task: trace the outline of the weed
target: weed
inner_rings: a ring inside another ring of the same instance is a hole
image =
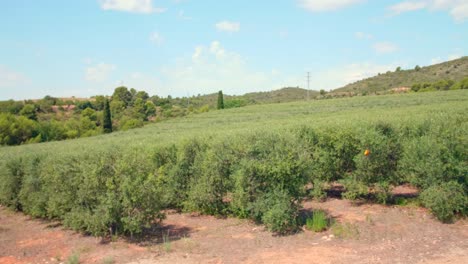
[[[344,239],[357,239],[359,236],[359,232],[358,228],[355,224],[349,223],[342,223],[344,224],[338,223],[334,223],[331,228],[332,232],[336,237]]]
[[[103,259],[102,259],[101,263],[104,264],[113,264],[115,263],[115,259],[113,257],[109,256],[107,257],[106,257]]]
[[[168,231],[167,234],[163,234],[162,239],[163,237],[163,247],[165,252],[170,252],[172,248],[171,242],[169,234],[170,231]]]
[[[370,224],[370,225],[374,225],[374,220],[371,215],[367,214],[366,217],[366,222]]]
[[[80,262],[79,255],[80,254],[76,252],[74,253],[68,257],[65,263],[68,264],[79,264]]]

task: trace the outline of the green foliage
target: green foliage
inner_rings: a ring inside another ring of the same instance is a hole
[[[455,193],[457,197],[466,196],[468,150],[466,105],[468,93],[464,90],[455,91],[373,97],[359,97],[303,103],[268,105],[211,112],[159,123],[139,129],[100,137],[24,146],[0,148],[0,203],[34,216],[59,220],[67,227],[97,236],[120,234],[137,234],[162,220],[166,209],[175,209],[219,215],[229,215],[256,220],[274,232],[282,234],[295,231],[301,223],[298,219],[301,201],[307,196],[306,187],[312,182],[318,197],[324,195],[323,187],[333,181],[343,182],[346,191],[343,196],[349,199],[375,197],[381,204],[389,201],[389,192],[394,184],[411,183],[421,188],[426,205],[436,213],[440,211],[437,207],[444,202],[449,192]],[[85,135],[92,120],[87,116],[67,120],[64,125],[66,137]],[[442,215],[462,213],[461,199],[456,198]],[[16,121],[16,116],[9,114],[0,114],[0,129]],[[443,191],[434,191],[435,186],[443,186],[448,182],[455,182],[458,187],[444,187]],[[370,149],[370,155],[363,155],[366,149]],[[23,117],[19,117],[28,122],[36,122]]]
[[[326,199],[327,195],[326,191],[325,193],[324,182],[318,179],[315,179],[313,183],[313,188],[311,191],[311,195],[314,199],[318,201],[322,201]]]
[[[124,118],[122,119],[121,120],[120,129],[124,131],[127,130],[135,128],[142,127],[144,124],[142,120],[136,119],[130,119]]]
[[[329,224],[329,221],[324,211],[319,210],[313,212],[312,216],[306,219],[306,228],[315,232],[320,232],[324,231],[328,228]]]
[[[112,126],[111,112],[110,108],[109,101],[106,99],[104,103],[104,107],[103,124],[103,132],[106,133],[111,133],[113,129]]]
[[[219,91],[218,94],[217,108],[218,110],[223,109],[224,109],[224,100],[222,91]]]
[[[468,89],[468,77],[467,77],[462,80],[454,84],[451,88],[453,90],[464,89]]]
[[[351,200],[355,200],[360,198],[364,198],[369,193],[368,188],[368,186],[361,181],[358,180],[353,178],[346,178],[341,181],[344,186],[346,191],[343,195],[343,198]]]
[[[0,145],[17,145],[28,142],[28,140],[33,139],[38,136],[38,131],[36,122],[23,116],[15,116],[11,114],[0,114]]]
[[[36,108],[35,105],[31,104],[27,104],[26,103],[19,113],[20,115],[24,116],[29,119],[33,120],[37,120]]]
[[[242,99],[232,99],[224,101],[224,108],[226,109],[233,108],[237,108],[242,107],[247,105],[247,101],[246,101]]]
[[[121,86],[115,89],[113,94],[112,97],[112,102],[121,102],[123,107],[127,107],[131,102],[133,97],[127,87]]]
[[[256,220],[261,221],[266,227],[270,231],[280,234],[285,234],[298,230],[298,217],[299,207],[296,203],[292,202],[290,197],[285,191],[277,190],[273,190],[273,192],[269,192],[262,195],[252,204],[252,212]]]
[[[448,222],[452,221],[456,213],[459,213],[464,215],[468,215],[468,201],[466,189],[460,184],[454,181],[447,182],[432,186],[425,190],[421,194],[421,199],[423,204],[433,212],[438,219],[444,222]]]

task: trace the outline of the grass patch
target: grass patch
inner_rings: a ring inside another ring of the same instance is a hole
[[[109,256],[107,257],[106,257],[103,259],[102,259],[101,263],[104,264],[113,264],[115,263],[115,259],[113,257]]]
[[[79,253],[76,252],[74,253],[68,257],[65,263],[68,264],[79,264],[80,262],[80,258]]]
[[[354,224],[350,223],[334,223],[331,228],[332,233],[338,238],[345,239],[358,239],[359,237],[359,231],[358,227]]]
[[[169,234],[169,230],[167,233],[168,234],[163,234],[162,238],[163,240],[163,248],[166,253],[170,252],[172,250],[172,246]]]
[[[326,230],[329,226],[329,222],[330,222],[325,212],[320,210],[313,212],[312,216],[306,219],[306,228],[315,232],[321,232]]]

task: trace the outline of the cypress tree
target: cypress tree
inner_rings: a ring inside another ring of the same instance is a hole
[[[222,91],[219,91],[218,94],[217,109],[224,109],[224,104],[223,95]]]
[[[106,98],[104,107],[103,126],[103,132],[106,133],[111,133],[112,131],[112,124],[110,108],[108,98],[107,100]]]

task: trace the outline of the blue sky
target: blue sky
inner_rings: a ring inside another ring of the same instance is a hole
[[[415,65],[428,65],[467,55],[468,43],[468,0],[279,0],[272,1],[166,0],[87,0],[73,1],[51,0],[3,0],[0,4],[0,100],[11,99],[41,98],[46,95],[84,97],[101,94],[111,95],[114,88],[121,84],[161,96],[181,96],[211,93],[221,90],[228,94],[242,94],[247,92],[272,90],[287,86],[306,86],[306,72],[311,71],[311,89],[330,89],[401,66],[412,69]]]

